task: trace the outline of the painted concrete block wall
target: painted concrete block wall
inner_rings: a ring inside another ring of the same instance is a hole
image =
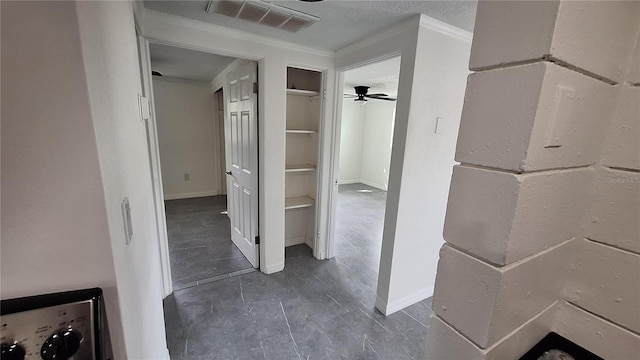
[[[559,275],[568,272],[569,263],[565,261],[574,251],[572,239],[557,246],[550,248],[523,261],[508,266],[496,267],[463,252],[446,245],[441,249],[436,286],[437,292],[433,302],[433,309],[441,319],[455,328],[484,350],[551,305],[562,296],[564,277]],[[561,264],[555,266],[548,264]]]
[[[640,118],[640,86],[626,86],[622,85],[619,89],[618,101],[609,130],[607,141],[604,147],[602,163],[607,166],[613,168],[619,168],[633,170],[640,170],[640,125],[637,120]],[[632,80],[628,80],[630,85]]]
[[[470,65],[477,71],[469,77],[456,156],[462,164],[454,171],[444,237],[452,246],[443,247],[434,297],[435,325],[428,335],[427,358],[517,358],[550,331],[555,331],[606,359],[635,359],[640,352],[640,301],[639,256],[640,176],[636,167],[639,125],[636,74],[628,68],[637,53],[637,36],[640,29],[640,5],[636,2],[503,2],[479,1]],[[452,349],[452,355],[443,354],[440,348]],[[508,276],[496,277],[488,268]],[[506,307],[500,302],[515,297]],[[516,270],[531,268],[520,275]],[[570,239],[558,246],[553,243]]]
[[[208,85],[173,81],[166,81],[154,76],[153,82],[156,117],[164,196],[166,200],[185,198],[217,195],[217,190],[220,186],[221,170],[218,165],[218,134],[213,125],[213,95]],[[191,180],[184,180],[187,172]]]
[[[552,58],[613,82],[624,81],[629,53],[637,36],[637,29],[634,23],[640,10],[640,3],[633,1],[609,2],[535,1],[521,1],[503,5],[496,1],[480,0],[476,17],[484,21],[476,21],[474,32],[474,42],[471,55],[470,68],[476,70],[499,66],[504,64]]]
[[[550,324],[554,322],[558,312],[559,302],[555,301],[554,303],[532,318],[513,332],[486,349],[480,348],[464,336],[460,336],[456,329],[437,317],[433,317],[430,324],[429,335],[426,345],[428,355],[427,359],[450,360],[471,359],[476,360],[492,360],[517,359],[530,348],[527,338],[543,338],[549,331]],[[448,341],[440,341],[445,338]]]
[[[601,167],[591,187],[590,209],[588,214],[583,221],[583,237],[618,248],[636,253],[640,253],[640,205],[640,191],[638,187],[640,182],[640,175],[636,172],[625,171],[606,167]],[[615,141],[614,146],[623,145],[628,143]]]
[[[605,359],[613,359],[618,360],[635,359],[640,352],[640,336],[637,332],[633,332],[609,321],[598,314],[591,313],[568,302],[563,301],[558,304],[555,318],[550,328],[559,334],[566,337],[579,344],[584,344],[595,351],[597,355]]]
[[[532,64],[500,68],[474,73],[469,78],[455,160],[460,162],[521,172],[566,167],[587,166],[597,161],[608,123],[601,119],[610,117],[617,89],[606,83],[552,63],[540,61]]]
[[[632,331],[640,333],[640,281],[640,255],[636,253],[625,251],[589,240],[583,239],[578,241],[579,247],[569,275],[570,280],[566,289],[566,299],[579,307],[584,308]]]
[[[581,227],[583,214],[589,202],[585,195],[589,190],[594,172],[589,168],[578,168],[574,170],[538,172],[521,174],[464,166],[455,166],[453,175],[444,229],[444,235],[448,242],[464,250],[472,251],[476,255],[493,264],[501,266],[523,259],[574,237]],[[537,239],[531,242],[532,237]]]
[[[1,89],[2,149],[1,172],[2,191],[0,297],[4,299],[94,287],[103,287],[113,346],[124,349],[120,310],[100,166],[85,72],[75,3],[1,2]]]

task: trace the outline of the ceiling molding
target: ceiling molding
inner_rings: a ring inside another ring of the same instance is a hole
[[[436,32],[444,34],[450,36],[468,43],[472,43],[473,33],[454,26],[426,15],[421,14],[419,23],[420,27],[427,28]]]
[[[176,15],[145,8],[144,19],[145,23],[157,22],[194,29],[210,33],[214,36],[224,36],[243,41],[248,41],[289,50],[297,51],[319,56],[334,58],[336,52],[317,49],[265,36],[234,29],[227,27],[200,21]]]
[[[157,81],[155,80],[161,81],[177,83],[181,83],[200,86],[207,87],[209,86],[209,82],[202,82],[194,80],[186,79],[170,76],[157,76],[156,75],[152,76],[152,81]]]
[[[419,21],[417,16],[415,16],[391,26],[375,34],[359,40],[340,49],[335,52],[336,58],[344,55],[373,45],[378,42],[415,28],[419,27]]]

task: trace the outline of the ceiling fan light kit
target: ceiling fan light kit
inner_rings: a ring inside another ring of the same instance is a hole
[[[368,94],[369,86],[355,86],[354,88],[356,95],[350,94],[343,94],[347,97],[355,97],[354,101],[360,102],[364,102],[368,101],[367,98],[371,99],[380,100],[391,101],[395,101],[398,99],[389,97],[389,95],[382,93]]]

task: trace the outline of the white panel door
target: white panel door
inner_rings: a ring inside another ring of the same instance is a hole
[[[227,87],[228,91],[226,109],[228,116],[225,130],[227,146],[227,160],[228,189],[227,193],[229,206],[228,210],[231,222],[232,241],[242,252],[249,262],[255,267],[259,267],[259,248],[255,241],[258,234],[258,186],[257,102],[257,98],[253,91],[253,87],[257,77],[257,63],[248,63],[239,67],[227,75]]]

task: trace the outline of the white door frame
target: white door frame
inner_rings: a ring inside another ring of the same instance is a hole
[[[331,128],[331,132],[325,141],[330,141],[331,147],[327,155],[329,164],[328,168],[330,184],[324,199],[327,208],[323,209],[325,222],[325,232],[323,248],[327,258],[333,258],[335,255],[335,237],[336,215],[338,196],[338,182],[341,130],[344,87],[344,73],[349,70],[372,64],[400,56],[401,52],[396,51],[384,55],[342,68],[336,69],[335,96],[335,101],[333,121]]]
[[[146,121],[147,141],[149,156],[156,223],[156,229],[158,240],[162,281],[163,297],[170,295],[173,291],[171,276],[171,269],[169,255],[168,240],[162,181],[157,129],[152,81],[149,47],[149,42],[142,36],[137,35],[140,52],[140,64],[143,92],[149,103],[150,118]]]
[[[151,39],[143,36],[139,36],[140,41],[143,41],[145,45],[141,50],[141,59],[146,59],[141,66],[143,66],[143,87],[147,87],[152,90],[149,94],[149,99],[151,110],[151,116],[147,123],[147,127],[152,130],[153,138],[148,138],[153,185],[158,184],[154,189],[154,201],[156,209],[156,225],[158,229],[158,239],[160,251],[160,262],[163,287],[163,296],[165,297],[169,295],[173,292],[168,244],[168,240],[166,222],[166,217],[164,207],[164,197],[162,189],[162,183],[161,168],[157,135],[157,123],[155,115],[155,106],[153,98],[149,45],[151,43],[204,52],[225,56],[229,56],[245,60],[256,61],[258,68],[258,83],[263,66],[263,59],[258,58],[254,59],[230,54],[221,53],[205,48],[194,47],[181,43]],[[258,172],[255,176],[258,183],[258,203],[260,200],[260,193],[263,191]],[[258,124],[261,120],[260,107],[257,108]],[[258,153],[262,152],[263,150],[258,137]],[[260,224],[261,215],[258,211],[258,224]],[[260,260],[261,270],[264,262]],[[261,101],[260,96],[261,91],[258,96],[258,101]],[[262,251],[259,251],[260,257],[262,257]],[[260,226],[257,233],[260,234]],[[214,91],[219,89],[211,89]]]

